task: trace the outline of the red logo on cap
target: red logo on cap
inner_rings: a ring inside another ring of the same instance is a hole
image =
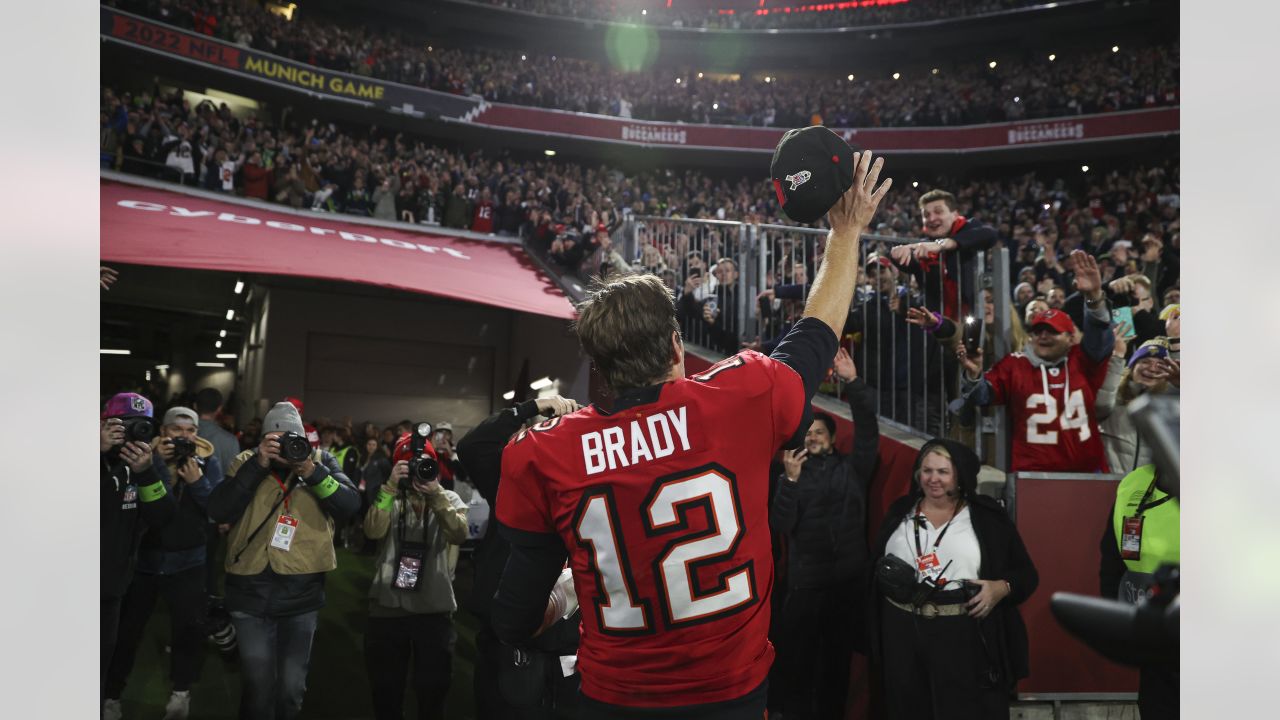
[[[774,179],[772,180],[776,195],[780,205],[785,207],[787,200],[782,188],[780,180]]]

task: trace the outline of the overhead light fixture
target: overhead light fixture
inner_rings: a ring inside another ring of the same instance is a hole
[[[892,78],[895,80],[899,80],[901,76],[901,74],[897,72],[893,73]]]
[[[918,181],[913,181],[912,183],[912,187],[917,189],[919,184]]]
[[[103,348],[105,349],[100,349],[100,355],[130,355],[131,351],[127,349],[107,349]]]
[[[550,387],[554,384],[550,378],[545,376],[530,383],[530,388],[536,391],[541,390],[545,388]]]
[[[1119,47],[1117,46],[1113,46],[1111,49],[1113,53],[1118,53],[1119,49]]]
[[[1052,62],[1056,60],[1056,54],[1051,53],[1048,57],[1049,61]]]
[[[932,68],[932,74],[935,75],[939,74],[939,68],[934,67],[936,68]]]
[[[647,16],[647,9],[642,9],[642,16]]]
[[[433,51],[433,47],[429,45],[427,48],[428,53]]]
[[[525,61],[527,60],[527,56],[523,54],[521,56],[521,61]]]
[[[682,80],[678,76],[675,80],[675,82],[677,85],[681,84]]]
[[[770,76],[766,76],[764,80],[765,80],[766,83],[771,83],[772,81],[772,77]]]
[[[701,71],[697,75],[698,78],[701,79],[705,76],[704,75]]]
[[[219,338],[225,338],[227,334],[227,332],[225,329],[221,329],[219,334]]]
[[[222,346],[222,342],[223,341],[219,340],[215,342],[215,348],[219,348],[219,350]]]
[[[993,69],[997,67],[997,61],[993,60],[988,63],[989,67],[989,68]]]
[[[151,371],[146,369],[145,374],[145,379],[148,383],[152,380]]]
[[[855,79],[855,75],[854,74],[849,74],[847,77],[848,82],[849,81],[853,81]]]
[[[236,295],[241,294],[244,288],[244,282],[238,280],[235,285],[234,292]]]
[[[215,368],[222,368],[226,367],[226,364],[222,362],[198,362],[194,364],[198,367]]]
[[[507,401],[513,400],[516,392],[512,390],[507,392],[502,396],[504,400],[509,400]]]
[[[548,157],[553,157],[556,155],[556,151],[551,149],[546,149],[545,151],[544,149],[544,154]]]
[[[719,106],[718,102],[714,103],[713,104],[713,110],[718,110]]]
[[[166,364],[161,364],[155,366],[158,371],[163,372],[167,372],[170,366]]]
[[[1015,103],[1019,103],[1020,101],[1020,96],[1016,96],[1013,98],[1013,102]]]
[[[218,353],[215,357],[219,359],[236,359],[237,355],[234,353]]]
[[[1089,170],[1089,166],[1087,165],[1082,165],[1081,167],[1081,171],[1087,173]]]
[[[224,318],[229,321],[233,320],[234,316],[234,309],[228,309]]]

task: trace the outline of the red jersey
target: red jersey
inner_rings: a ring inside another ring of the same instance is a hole
[[[486,201],[480,201],[475,208],[471,230],[475,232],[488,233],[493,232],[493,203]]]
[[[504,450],[497,508],[500,523],[525,532],[558,535],[567,549],[582,617],[579,663],[584,694],[600,702],[632,706],[668,707],[718,702],[747,695],[766,679],[775,652],[768,640],[773,573],[768,516],[769,461],[799,427],[806,405],[801,375],[787,365],[753,351],[744,351],[697,375],[662,385],[654,401],[608,413],[592,406],[520,432]]]
[[[991,405],[1006,404],[1012,415],[1012,471],[1050,471],[1092,473],[1106,470],[1106,461],[1100,432],[1093,412],[1096,395],[1107,375],[1107,361],[1095,362],[1077,345],[1071,348],[1064,363],[1054,366],[1038,367],[1022,352],[1007,355],[995,364],[985,375],[993,390]]]

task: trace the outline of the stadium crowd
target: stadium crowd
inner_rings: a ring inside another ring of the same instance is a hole
[[[858,71],[713,78],[695,69],[681,68],[668,71],[622,72],[585,60],[526,52],[438,47],[394,29],[379,31],[302,17],[290,22],[255,4],[204,0],[109,0],[107,4],[178,26],[313,65],[491,101],[659,121],[783,127],[823,124],[832,127],[883,127],[955,125],[1110,112],[1179,104],[1178,45],[1112,47],[1109,41],[1078,55],[1019,57],[999,60],[993,68],[985,56],[964,64],[903,66],[872,77]]]
[[[485,4],[539,14],[683,28],[735,29],[821,29],[935,21],[996,12],[1043,4],[1036,0],[965,0],[961,2],[947,2],[943,0],[890,0],[869,4],[847,3],[776,2],[762,3],[760,7],[747,7],[740,3],[720,3],[723,7],[705,9],[669,6],[664,2],[631,2],[615,0],[477,0]]]

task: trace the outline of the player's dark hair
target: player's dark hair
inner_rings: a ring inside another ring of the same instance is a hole
[[[672,333],[679,330],[673,292],[654,274],[636,274],[619,277],[597,284],[577,307],[578,313],[575,328],[584,351],[589,355],[609,386],[615,391],[655,384],[667,376],[673,364]]]
[[[958,207],[956,197],[952,194],[946,191],[938,189],[934,189],[927,192],[920,197],[918,203],[920,209],[923,209],[928,203],[940,200],[944,202],[949,210],[956,211]]]

